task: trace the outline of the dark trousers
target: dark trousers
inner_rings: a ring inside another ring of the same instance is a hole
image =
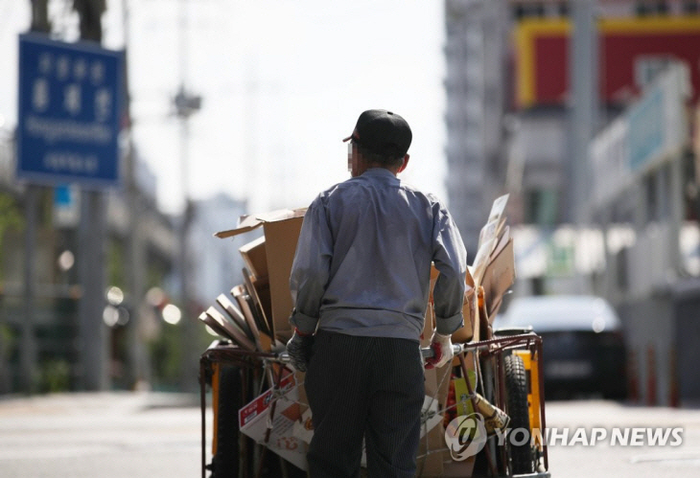
[[[359,477],[363,438],[366,445],[368,477],[386,478],[397,477],[413,478],[416,470],[416,456],[420,435],[420,413],[425,393],[424,384],[424,370],[417,342],[401,339],[362,337],[319,331],[314,344],[314,354],[306,373],[305,386],[312,413],[314,432],[307,456],[311,478],[346,478]]]

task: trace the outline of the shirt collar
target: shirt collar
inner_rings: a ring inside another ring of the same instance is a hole
[[[373,167],[375,168],[370,168],[365,171],[361,176],[384,177],[392,178],[397,181],[400,179],[390,171],[384,168],[378,167]]]

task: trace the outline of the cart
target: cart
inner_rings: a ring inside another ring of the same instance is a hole
[[[498,330],[493,323],[504,296],[515,278],[512,240],[504,215],[506,195],[495,200],[487,222],[480,234],[478,251],[466,278],[469,288],[464,301],[464,326],[452,335],[456,358],[444,367],[426,372],[426,398],[423,406],[421,444],[417,456],[417,476],[428,477],[448,475],[466,478],[480,476],[549,476],[542,363],[542,338],[530,330]],[[303,376],[286,364],[284,338],[272,327],[286,322],[292,307],[288,279],[303,214],[297,209],[244,218],[237,229],[217,233],[217,237],[229,237],[263,226],[265,236],[239,249],[251,270],[244,269],[245,283],[231,290],[242,311],[237,310],[227,298],[221,296],[216,300],[226,313],[210,309],[199,318],[229,341],[215,341],[200,357],[200,372],[202,427],[202,478],[211,471],[211,478],[305,477],[305,446],[313,432],[303,387]],[[208,387],[211,391],[213,418],[211,455],[207,453],[206,414]],[[425,337],[433,330],[431,300],[426,313]]]
[[[294,376],[285,365],[287,358],[285,353],[269,353],[251,352],[222,341],[215,341],[200,358],[200,382],[202,425],[201,473],[204,478],[209,470],[212,478],[235,477],[304,477],[307,473],[282,457],[270,452],[270,440],[276,413],[280,413],[278,406],[290,385],[284,382]],[[459,468],[472,470],[463,477],[479,476],[550,477],[545,434],[546,426],[542,374],[542,339],[530,331],[497,331],[492,338],[455,345],[456,358],[451,365],[452,373],[442,373],[442,380],[449,380],[455,376],[474,377],[474,387],[471,380],[465,380],[472,413],[478,409],[475,391],[509,415],[510,421],[508,429],[488,437],[475,455],[463,458],[470,461],[469,465],[456,461],[445,464],[452,476]],[[271,386],[267,391],[265,434],[256,441],[241,433],[238,422],[240,409],[256,397],[265,396],[264,387],[266,383]],[[424,442],[417,457],[419,476],[437,476],[426,472],[426,464],[431,457],[444,456],[449,450],[446,437],[441,446]],[[465,398],[457,398],[441,410],[428,400],[424,408],[422,419],[425,426],[438,415],[443,424],[460,405],[464,406]],[[208,387],[212,389],[213,429],[211,460],[208,462],[206,416]],[[459,442],[463,449],[485,438],[473,435]],[[426,432],[422,439],[427,441],[432,436]],[[460,419],[458,415],[450,424]]]

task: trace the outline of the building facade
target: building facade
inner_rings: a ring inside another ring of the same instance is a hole
[[[631,1],[627,0],[531,1],[446,0],[446,155],[450,172],[447,187],[451,210],[459,210],[458,224],[468,244],[474,244],[495,195],[510,193],[508,216],[515,237],[517,282],[513,294],[593,293],[609,298],[622,316],[631,348],[630,365],[638,377],[637,398],[652,403],[676,403],[700,398],[689,377],[695,348],[685,345],[682,329],[695,330],[697,313],[698,185],[693,147],[696,109],[700,93],[700,19],[697,1]],[[502,89],[500,102],[484,91],[487,84]],[[628,162],[624,175],[615,170],[623,158]],[[659,145],[673,143],[672,151]],[[673,122],[667,117],[676,110]]]

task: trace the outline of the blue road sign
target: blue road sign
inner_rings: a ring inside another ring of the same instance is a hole
[[[70,182],[96,188],[118,185],[119,178],[118,143],[123,53],[104,49],[95,44],[58,42],[37,34],[24,34],[19,36],[19,102],[17,138],[18,150],[17,177],[31,182],[53,184]]]

